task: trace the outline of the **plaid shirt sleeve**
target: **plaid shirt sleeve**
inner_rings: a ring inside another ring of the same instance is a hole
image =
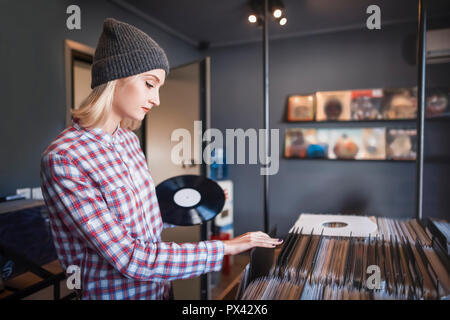
[[[67,156],[54,153],[47,153],[42,159],[42,175],[44,192],[50,197],[59,217],[69,230],[93,249],[127,278],[145,281],[165,281],[192,278],[211,271],[221,270],[224,253],[224,244],[220,241],[206,241],[180,244],[169,242],[158,242],[146,241],[132,237],[125,227],[111,213],[98,188],[94,187],[90,181]]]

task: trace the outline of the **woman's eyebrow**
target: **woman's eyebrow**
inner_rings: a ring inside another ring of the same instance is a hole
[[[160,80],[156,75],[148,74],[149,75],[145,75],[145,77],[151,77],[155,78],[158,83],[160,83]]]

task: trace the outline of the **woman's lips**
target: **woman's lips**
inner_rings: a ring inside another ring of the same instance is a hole
[[[151,108],[141,107],[145,112],[148,112],[150,109]]]

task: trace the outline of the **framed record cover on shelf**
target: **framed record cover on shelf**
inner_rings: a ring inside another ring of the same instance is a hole
[[[393,88],[389,89],[384,89],[383,92],[384,93],[382,105],[383,113],[383,118],[388,120],[391,119],[415,119],[417,115],[417,88]]]
[[[325,92],[317,92],[316,95],[316,121],[346,121],[351,120],[350,104],[351,100],[351,91],[329,91]]]
[[[350,105],[351,109],[351,120],[375,120],[382,119],[381,105],[383,94],[383,89],[372,89],[368,90],[351,90],[351,101]]]
[[[329,129],[316,129],[316,131],[315,142],[309,146],[307,151],[308,157],[308,158],[315,159],[326,159],[328,158],[328,154],[330,139],[330,134],[331,130]]]
[[[332,129],[330,135],[330,146],[328,156],[331,159],[361,159],[363,154],[362,147],[363,129],[357,128],[347,128],[345,129]]]
[[[417,142],[417,129],[390,129],[387,131],[386,144],[387,144],[386,148],[387,158],[393,160],[416,160]]]
[[[386,160],[386,128],[363,128],[362,131],[362,153],[361,158],[365,160]]]
[[[299,158],[318,159],[327,158],[328,151],[329,129],[315,129],[295,128],[286,130],[285,149],[285,158]]]
[[[446,113],[450,112],[450,88],[430,88],[427,93],[426,102],[425,112],[427,117],[433,117],[442,115]]]
[[[291,129],[287,129],[285,135],[285,157],[290,158],[307,158],[307,149],[310,144],[314,142],[316,133],[316,129],[308,129],[295,128]]]
[[[313,121],[314,119],[315,101],[315,97],[313,93],[308,95],[292,95],[288,97],[288,108],[287,119],[289,122],[304,121]]]

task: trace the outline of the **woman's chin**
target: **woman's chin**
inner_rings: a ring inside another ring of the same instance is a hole
[[[141,112],[137,115],[138,119],[136,120],[140,120],[140,121],[144,119],[147,114],[148,114],[149,110],[148,111],[144,111],[144,109],[140,109],[143,111]]]
[[[144,113],[140,113],[142,114],[138,114],[128,117],[131,119],[137,121],[142,121],[145,117],[146,114]]]

